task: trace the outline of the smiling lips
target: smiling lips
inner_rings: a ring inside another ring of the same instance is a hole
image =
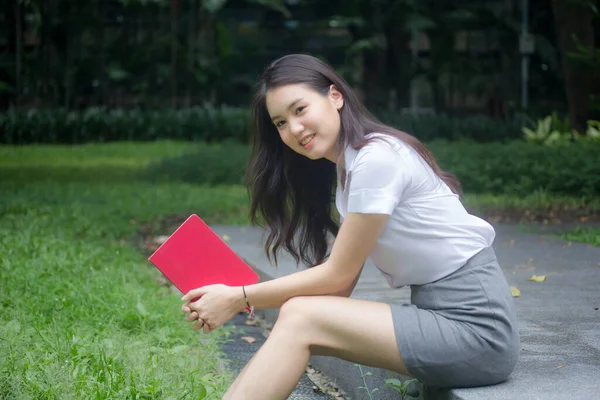
[[[311,142],[315,135],[316,134],[312,134],[304,136],[300,141],[299,140],[300,145],[305,146],[309,143]]]

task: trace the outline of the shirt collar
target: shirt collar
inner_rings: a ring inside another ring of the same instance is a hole
[[[349,144],[345,147],[344,154],[344,162],[345,168],[338,167],[338,174],[339,182],[342,182],[343,178],[342,190],[345,191],[349,184],[351,175],[351,171],[356,157],[359,151],[355,149]]]
[[[344,160],[345,168],[343,169],[338,167],[338,175],[340,182],[343,177],[344,181],[342,188],[345,192],[349,184],[351,176],[351,172],[353,168],[355,159],[359,152],[360,151],[355,149],[349,144],[345,147],[344,154]],[[371,132],[364,137],[371,138],[377,136],[388,138],[388,136],[384,134],[376,132]]]

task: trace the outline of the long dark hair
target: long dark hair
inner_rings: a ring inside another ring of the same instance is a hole
[[[398,138],[414,148],[435,172],[456,194],[460,194],[460,185],[455,176],[441,169],[430,151],[415,137],[386,125],[377,120],[362,104],[349,84],[330,66],[310,55],[294,54],[277,59],[267,67],[258,83],[252,104],[252,150],[246,174],[246,181],[251,199],[250,218],[253,223],[262,226],[268,225],[269,234],[265,243],[265,250],[269,259],[273,258],[277,264],[277,253],[282,246],[293,256],[298,264],[301,260],[310,267],[322,263],[327,256],[327,234],[337,235],[339,225],[332,215],[332,202],[337,174],[336,165],[325,159],[311,160],[295,152],[284,144],[267,111],[266,102],[267,91],[284,85],[303,84],[326,96],[333,84],[343,96],[344,104],[340,111],[341,123],[340,133],[336,144],[337,166],[343,165],[343,150],[349,145],[358,150],[368,144],[367,134],[375,132],[387,134]]]

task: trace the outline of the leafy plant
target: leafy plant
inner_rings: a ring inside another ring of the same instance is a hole
[[[390,378],[385,380],[384,388],[390,388],[398,392],[402,400],[406,400],[409,398],[416,398],[420,395],[418,383],[418,379],[409,379],[402,381],[396,378]],[[360,364],[353,364],[358,367],[363,381],[363,386],[359,386],[358,388],[366,391],[369,399],[373,400],[373,394],[380,390],[379,388],[369,389],[365,377],[373,375],[369,372],[363,372],[362,368]]]
[[[588,127],[586,132],[586,136],[591,140],[600,140],[600,121],[593,120],[589,120],[588,123]]]
[[[570,125],[567,118],[564,123],[559,120],[555,113],[538,120],[534,130],[527,127],[523,127],[524,139],[529,142],[539,143],[547,146],[551,146],[567,144],[574,139],[576,132],[570,129]]]
[[[600,121],[590,120],[587,123],[587,129],[584,135],[573,129],[569,118],[567,116],[563,121],[559,118],[556,112],[541,119],[539,119],[534,129],[527,127],[522,128],[525,140],[529,142],[537,143],[549,146],[563,145],[568,144],[574,141],[585,140],[600,140]]]
[[[417,379],[408,379],[404,381],[394,378],[390,378],[385,380],[385,386],[393,389],[400,393],[401,399],[404,400],[408,397],[415,398],[419,397],[420,393],[417,385],[418,381]]]
[[[372,389],[374,390],[370,390],[366,381],[365,377],[373,375],[369,372],[364,373],[360,364],[354,364],[358,367],[361,374],[361,377],[363,381],[363,386],[359,386],[358,388],[366,391],[368,396],[370,400],[373,400],[372,394],[378,391],[380,389],[376,388]]]

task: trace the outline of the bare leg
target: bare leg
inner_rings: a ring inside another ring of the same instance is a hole
[[[281,309],[279,318],[267,340],[244,369],[226,394],[224,398],[237,400],[266,399],[272,400],[285,399],[290,395],[300,379],[307,365],[311,354],[332,356],[366,365],[392,370],[408,375],[397,346],[390,307],[386,304],[332,296],[309,296],[290,299]],[[265,385],[267,379],[269,384]]]
[[[241,371],[232,384],[229,388],[227,392],[222,399],[223,400],[233,400],[232,393],[234,393],[237,387],[241,381],[245,379],[244,376],[245,376],[247,371],[250,367],[252,364],[258,353],[255,353]]]

